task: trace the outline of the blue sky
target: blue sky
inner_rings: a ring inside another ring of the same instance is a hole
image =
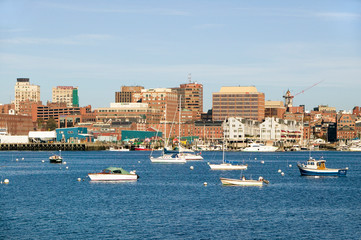
[[[305,104],[308,110],[320,104],[327,104],[341,110],[348,110],[361,105],[361,1],[356,0],[332,1],[275,1],[271,0],[237,1],[118,1],[111,0],[46,1],[0,0],[0,103],[7,103],[14,99],[14,86],[18,77],[29,77],[32,84],[41,85],[41,98],[43,102],[51,100],[51,88],[60,85],[78,86],[81,106],[90,104],[94,107],[105,107],[114,101],[115,92],[123,85],[141,85],[146,88],[165,87],[176,87],[186,82],[188,73],[192,73],[192,80],[204,84],[204,111],[211,108],[212,92],[217,92],[223,86],[256,86],[259,91],[264,92],[267,100],[283,100],[282,95],[289,89],[295,94],[322,80],[320,84],[296,96],[294,100],[295,105]]]

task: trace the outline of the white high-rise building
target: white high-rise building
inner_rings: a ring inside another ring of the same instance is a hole
[[[17,81],[15,87],[15,111],[19,111],[21,101],[25,101],[29,100],[30,101],[39,102],[40,100],[40,86],[36,85],[31,85],[29,81],[29,78],[17,78]]]
[[[78,91],[78,87],[68,86],[57,86],[52,89],[52,102],[55,103],[66,103],[67,105],[67,107],[78,107],[79,105]]]

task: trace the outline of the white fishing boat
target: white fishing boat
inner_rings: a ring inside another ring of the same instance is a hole
[[[267,184],[270,182],[262,178],[260,176],[258,180],[245,179],[247,178],[243,177],[241,179],[237,179],[221,178],[220,179],[223,185],[227,185],[242,186],[264,186],[262,185]]]
[[[263,144],[259,143],[252,143],[247,147],[243,149],[242,150],[242,151],[249,152],[275,152],[278,148],[279,147],[271,146],[267,146]]]
[[[111,147],[110,146],[109,151],[122,151],[120,152],[130,151],[130,149],[124,148],[117,148]]]
[[[101,172],[99,173],[89,173],[88,175],[91,181],[135,181],[140,177],[133,171],[129,172],[121,168],[114,167],[110,167],[105,169]]]
[[[214,164],[208,163],[208,164],[212,171],[213,170],[246,170],[248,166],[247,164],[242,164],[239,162],[233,161],[229,161],[225,160],[225,147],[223,144],[223,152],[222,163],[220,164]]]

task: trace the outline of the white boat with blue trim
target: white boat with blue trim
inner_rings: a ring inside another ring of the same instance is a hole
[[[304,164],[298,163],[298,167],[300,171],[301,175],[306,176],[346,176],[348,168],[338,169],[327,168],[325,164],[326,160],[323,159],[317,160],[311,157],[310,157],[306,164]]]

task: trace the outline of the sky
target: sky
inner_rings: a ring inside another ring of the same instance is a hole
[[[140,85],[146,88],[175,87],[187,82],[189,72],[193,80],[204,85],[204,112],[212,107],[212,93],[219,91],[222,86],[256,86],[259,91],[265,93],[265,100],[283,101],[282,97],[288,89],[294,94],[305,91],[294,98],[294,105],[305,105],[308,111],[319,105],[328,105],[341,110],[348,110],[361,105],[361,0],[311,0],[295,1],[257,0],[247,1],[237,0],[161,1],[83,0],[71,1],[31,0],[0,0],[0,103],[6,104],[14,99],[14,88],[17,78],[30,78],[30,83],[41,86],[41,101],[51,101],[51,91],[54,86],[78,86],[80,106],[107,107],[115,100],[115,92],[125,85]]]

